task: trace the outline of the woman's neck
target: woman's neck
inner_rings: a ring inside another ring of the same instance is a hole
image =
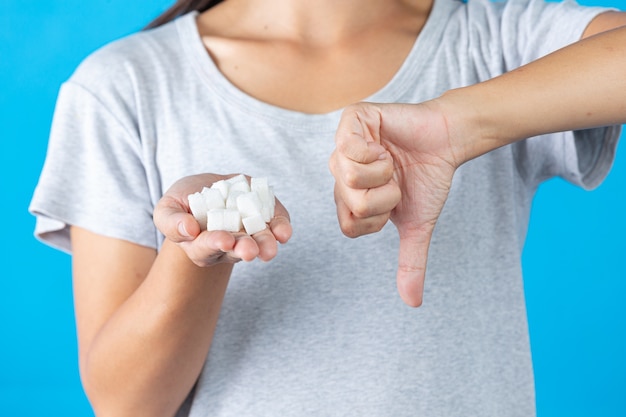
[[[399,24],[408,16],[428,14],[434,0],[260,0],[227,0],[207,12],[220,17],[223,35],[228,36],[228,31],[238,35],[247,34],[256,37],[269,37],[313,45],[328,45],[341,43],[342,39],[353,37],[381,26]]]
[[[281,107],[309,113],[322,113],[338,109],[353,102],[361,100],[376,92],[391,80],[406,58],[425,22],[432,6],[432,0],[401,1],[397,0],[319,0],[315,1],[291,0],[228,0],[198,16],[198,27],[207,50],[222,73],[238,88],[259,100]]]

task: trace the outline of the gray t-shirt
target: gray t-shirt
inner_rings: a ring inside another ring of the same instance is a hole
[[[152,222],[152,210],[163,192],[180,177],[201,172],[236,173],[268,177],[280,199],[291,213],[294,235],[273,261],[236,264],[206,365],[180,416],[531,416],[535,414],[534,387],[520,261],[533,194],[541,181],[557,175],[588,189],[597,186],[611,166],[620,127],[548,135],[504,147],[461,166],[432,240],[423,307],[415,310],[404,305],[396,293],[395,278],[398,238],[392,224],[379,233],[351,240],[340,233],[333,198],[333,179],[327,167],[340,111],[314,116],[274,107],[248,96],[224,79],[203,47],[192,12],[165,26],[131,36],[104,47],[86,59],[60,91],[46,162],[30,208],[37,217],[36,235],[49,244],[71,252],[67,225],[76,225],[106,235],[158,249],[162,239]],[[587,23],[603,9],[581,7],[572,2],[548,3],[538,0],[515,0],[493,4],[485,0],[437,0],[427,23],[402,67],[386,86],[367,100],[382,102],[418,102],[436,97],[447,90],[491,78],[579,39]]]

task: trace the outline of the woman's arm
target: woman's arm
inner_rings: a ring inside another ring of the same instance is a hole
[[[455,170],[464,162],[497,148],[525,138],[552,132],[626,123],[626,12],[601,14],[586,27],[583,40],[497,78],[471,86],[450,91],[434,100],[418,104],[384,104],[362,103],[351,106],[344,111],[336,135],[336,148],[329,162],[335,181],[335,198],[340,226],[346,235],[354,237],[380,230],[389,219],[396,225],[400,236],[397,281],[399,293],[407,304],[418,307],[422,302],[426,262],[431,236],[448,194]]]
[[[131,243],[94,234],[73,226],[72,234],[75,311],[77,323],[81,376],[85,390],[97,416],[172,416],[180,405],[196,381],[207,354],[233,264],[224,263],[205,268],[194,265],[179,247],[167,240],[158,256],[154,250]]]
[[[460,158],[465,161],[504,145],[529,137],[552,132],[581,129],[623,123],[626,119],[626,26],[621,26],[598,34],[594,32],[605,27],[610,23],[626,25],[626,13],[610,13],[600,16],[589,25],[582,40],[536,61],[488,81],[468,87],[449,91],[435,101],[446,115]]]
[[[189,212],[186,196],[222,178],[214,175],[200,175],[185,178],[173,185],[157,205],[154,214],[155,222],[166,238],[160,251],[119,240],[98,235],[77,227],[71,227],[73,256],[74,294],[79,346],[81,376],[85,390],[98,416],[172,416],[181,405],[197,379],[207,356],[233,265],[240,260],[270,260],[277,254],[277,242],[285,243],[291,235],[288,213],[277,200],[276,214],[268,229],[250,236],[240,233],[201,231],[197,222]]]

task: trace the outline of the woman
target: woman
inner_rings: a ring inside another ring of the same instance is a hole
[[[500,147],[520,138],[556,130],[554,124],[515,130],[515,134],[457,153],[460,134],[449,135],[435,119],[428,142],[402,130],[423,125],[413,107],[385,107],[373,113],[390,122],[391,134],[359,108],[351,107],[341,122],[336,153],[333,139],[343,108],[354,102],[416,103],[434,99],[450,90],[493,78],[575,41],[626,23],[623,13],[562,3],[519,0],[502,3],[446,0],[318,2],[231,0],[212,6],[179,3],[156,27],[107,46],[85,60],[61,90],[51,135],[49,155],[30,209],[38,216],[37,235],[71,253],[82,382],[97,415],[267,415],[438,415],[534,415],[533,381],[519,258],[534,189],[546,177],[560,174],[584,187],[596,186],[609,169],[618,132],[617,126],[557,134]],[[203,231],[188,210],[187,195],[235,173],[269,177],[280,203],[269,228],[253,236]],[[421,190],[405,178],[416,151],[402,146],[401,137],[437,150],[423,167],[433,167],[432,181]],[[493,103],[512,89],[507,83],[484,98],[464,101],[464,94],[420,106],[441,117],[435,105]],[[400,247],[399,289],[409,305],[420,305],[426,249],[430,247],[426,306],[418,310],[406,308],[395,296],[396,253]],[[340,227],[333,199],[334,180],[326,168],[332,153]],[[341,234],[355,235],[382,230],[351,242]],[[537,97],[521,97],[520,103],[537,105]],[[402,244],[394,227],[383,226],[390,217],[398,226]],[[363,153],[361,140],[376,142]],[[422,242],[407,246],[407,236]],[[404,271],[420,275],[407,281]]]

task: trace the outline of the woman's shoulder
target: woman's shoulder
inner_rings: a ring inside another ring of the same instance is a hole
[[[104,85],[108,87],[112,84],[123,86],[134,80],[153,77],[165,73],[171,72],[171,67],[181,60],[183,46],[179,34],[179,26],[182,22],[174,21],[156,28],[137,32],[112,41],[89,54],[78,66],[71,76],[69,81],[89,89]]]

